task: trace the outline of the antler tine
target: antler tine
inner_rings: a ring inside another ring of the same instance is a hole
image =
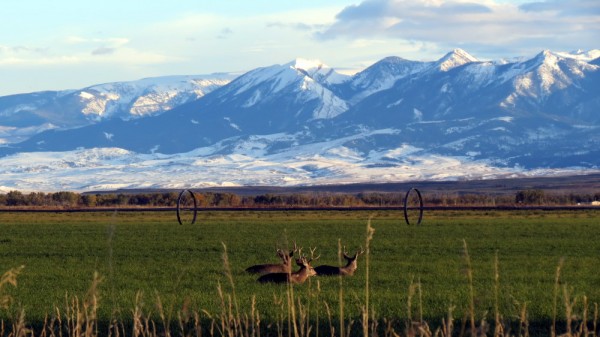
[[[346,254],[348,254],[346,248],[344,244],[342,254],[344,258],[349,259],[351,258]]]
[[[361,255],[365,253],[364,249],[363,248],[361,244],[360,249],[361,250],[358,250],[356,254],[359,255]]]
[[[307,260],[306,256],[300,255],[299,256],[296,260],[296,264],[300,266],[300,265],[304,265],[310,263]]]
[[[301,259],[303,257],[302,254],[302,250],[303,248],[301,247],[297,249],[298,255]]]
[[[311,255],[311,259],[308,261],[309,263],[320,258],[320,254],[316,257],[314,256],[315,250],[316,252],[317,247],[313,247],[315,248],[310,248]]]

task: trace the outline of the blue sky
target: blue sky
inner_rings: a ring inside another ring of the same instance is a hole
[[[273,0],[173,0],[169,1],[113,0],[94,1],[82,0],[19,0],[3,4],[0,14],[0,95],[46,90],[74,89],[105,82],[132,80],[151,76],[206,74],[216,72],[243,72],[257,67],[285,63],[297,57],[319,59],[332,67],[350,70],[363,68],[384,57],[393,55],[416,60],[434,60],[455,48],[462,48],[482,60],[516,56],[531,56],[545,49],[560,51],[600,49],[600,0],[513,1],[503,0],[308,0],[297,1]]]

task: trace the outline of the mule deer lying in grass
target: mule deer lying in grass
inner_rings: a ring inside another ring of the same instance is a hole
[[[298,250],[295,242],[294,245],[294,249],[288,252],[280,249],[276,250],[278,255],[283,262],[279,264],[266,264],[254,265],[245,269],[246,272],[253,274],[283,273],[292,273],[292,257],[294,253]]]
[[[314,268],[310,264],[313,259],[307,260],[307,257],[302,256],[296,260],[297,265],[301,267],[298,271],[290,273],[273,273],[262,275],[258,280],[258,282],[263,283],[284,283],[301,284],[305,282],[307,278],[316,275]]]
[[[326,265],[321,265],[314,268],[318,276],[330,276],[337,275],[348,276],[352,276],[357,268],[357,257],[365,252],[362,248],[356,252],[354,256],[350,257],[347,254],[344,247],[343,257],[347,260],[347,264],[345,266],[341,267]]]

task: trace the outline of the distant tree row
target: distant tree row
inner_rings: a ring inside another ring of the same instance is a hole
[[[403,206],[404,200],[404,193],[361,193],[355,194],[333,193],[264,194],[253,196],[242,196],[231,193],[223,193],[203,192],[194,194],[197,200],[198,207],[325,207],[382,206],[393,207]],[[157,193],[113,194],[82,194],[71,192],[60,192],[50,193],[34,192],[26,194],[18,191],[11,191],[5,194],[0,194],[0,206],[17,207],[61,207],[65,208],[82,207],[176,207],[179,193],[174,192]],[[468,194],[448,193],[423,193],[424,205],[429,206],[500,206],[523,205],[573,205],[595,201],[600,201],[600,192],[593,194],[579,194],[575,193],[559,194],[553,194],[547,193],[542,190],[522,190],[513,195]]]

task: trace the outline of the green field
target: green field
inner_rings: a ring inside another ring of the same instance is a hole
[[[593,322],[594,304],[600,302],[600,211],[463,211],[434,211],[426,213],[422,226],[405,226],[402,212],[390,211],[365,212],[347,211],[211,211],[199,213],[196,225],[177,225],[175,214],[168,212],[29,213],[0,213],[0,273],[21,265],[26,266],[18,275],[18,287],[4,286],[0,291],[14,299],[9,308],[0,308],[0,317],[9,323],[22,308],[29,325],[38,326],[49,316],[68,306],[65,302],[74,297],[83,300],[92,284],[94,271],[100,274],[98,320],[105,323],[113,319],[129,323],[135,307],[141,309],[150,317],[159,317],[161,312],[175,320],[182,310],[200,313],[206,321],[223,313],[218,287],[236,303],[238,312],[250,315],[255,301],[254,312],[260,313],[260,325],[264,335],[277,333],[277,323],[287,324],[287,287],[260,284],[243,270],[250,265],[277,261],[275,249],[290,246],[294,240],[307,251],[314,246],[320,257],[314,264],[338,264],[338,239],[351,252],[365,245],[368,218],[375,231],[370,245],[369,294],[370,312],[382,328],[388,321],[396,331],[402,331],[410,313],[412,320],[424,319],[432,329],[439,326],[451,307],[457,330],[470,312],[470,303],[474,304],[474,319],[493,323],[496,307],[508,326],[517,329],[521,309],[526,305],[529,330],[547,333],[554,317],[555,300],[559,332],[565,330],[565,290],[579,320],[583,317],[585,295],[590,326]],[[366,300],[365,256],[360,256],[357,276],[342,279],[341,291],[339,278],[312,278],[310,282],[293,288],[293,296],[300,301],[299,311],[305,310],[315,335],[317,322],[322,336],[328,335],[340,317],[340,294],[343,300],[343,316],[347,325],[353,319],[352,334],[360,334],[360,316]],[[498,261],[499,279],[494,281],[495,255]],[[225,245],[230,275],[224,262]],[[560,264],[559,284],[554,281]],[[468,247],[468,258],[464,253],[464,241]],[[473,287],[473,298],[469,296],[470,283]],[[157,307],[158,297],[163,309]],[[472,272],[472,283],[467,279]]]

